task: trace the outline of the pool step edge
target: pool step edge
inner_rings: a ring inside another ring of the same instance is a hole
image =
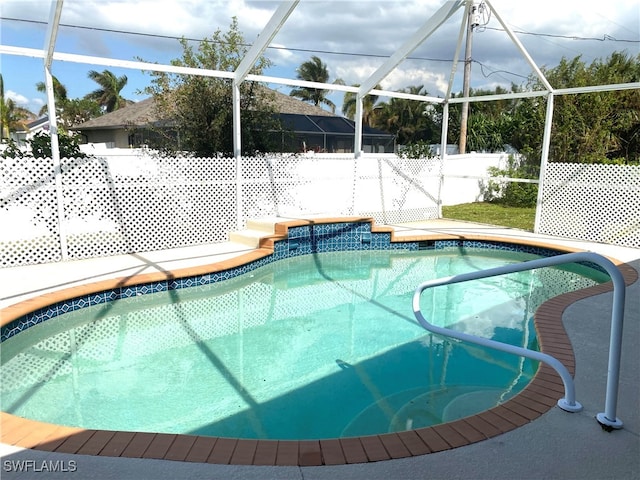
[[[263,238],[273,235],[273,233],[269,233],[263,230],[245,229],[245,230],[230,232],[229,235],[229,240],[233,242],[238,243],[254,248],[260,248],[260,243]]]

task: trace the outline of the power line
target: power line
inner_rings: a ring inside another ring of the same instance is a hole
[[[103,28],[65,24],[58,24],[62,27],[96,31],[110,33],[130,35],[144,37],[162,39],[179,40],[183,39],[192,42],[202,42],[207,39],[188,37],[181,37],[166,35],[145,33]],[[284,50],[309,53],[317,53],[331,55],[353,56],[360,57],[381,58],[388,59],[389,55],[369,53],[353,52],[341,52],[326,50],[298,48],[279,46],[268,46],[267,49],[278,50]],[[45,25],[49,22],[6,17],[0,17],[3,20]],[[419,57],[413,57],[409,56],[407,59],[415,60],[445,62],[451,63],[452,59],[446,59]],[[251,47],[251,44],[241,44],[242,46]],[[216,42],[220,44],[225,42]]]
[[[161,39],[178,40],[182,39],[193,42],[202,42],[207,39],[188,37],[180,37],[168,35],[146,33],[87,26],[66,24],[60,24],[61,27],[110,33]],[[312,49],[278,46],[267,46],[268,49],[332,55],[388,59],[389,55],[369,53]],[[640,43],[640,40],[618,39],[606,34],[601,37],[587,37],[528,32],[521,30],[513,30],[513,32],[525,35],[586,41],[605,41],[631,43]],[[481,62],[474,59],[470,61],[480,65],[482,75],[486,78],[495,74],[499,75],[503,73],[522,78],[527,80],[528,76],[505,70],[492,70]],[[407,56],[407,60],[429,61],[436,62],[453,63],[452,59],[433,58],[427,57]],[[0,16],[1,20],[46,25],[49,22]],[[487,21],[483,23],[482,30],[506,31],[504,29],[486,26]],[[241,45],[249,48],[252,44],[242,44]],[[488,74],[485,70],[490,70]]]
[[[565,39],[585,41],[597,41],[604,42],[606,41],[628,43],[636,43],[640,44],[640,40],[624,39],[618,39],[610,35],[604,33],[602,37],[585,37],[574,35],[566,35],[542,33],[536,33],[519,30],[513,30],[514,33],[533,36]],[[504,32],[505,30],[501,28],[491,27],[484,27],[484,29]]]
[[[472,59],[471,61],[478,64],[480,67],[482,75],[486,78],[492,75],[497,74],[504,73],[522,78],[527,79],[529,77],[517,73],[505,70],[492,70],[488,73],[485,73],[485,69],[490,70],[490,68],[478,60]]]
[[[194,42],[201,42],[205,39],[199,38],[170,36],[170,35],[153,34],[95,27],[84,26],[80,25],[60,24],[61,27],[98,31],[108,33],[112,33],[130,35],[152,38],[178,40],[183,39]],[[640,43],[640,40],[622,39],[618,39],[605,33],[602,38],[596,37],[587,37],[540,33],[527,32],[522,30],[514,30],[515,33],[534,36],[554,38],[560,38],[585,41],[598,41],[602,42],[606,41],[628,43]],[[272,46],[268,46],[267,49],[278,50],[286,50],[298,52],[360,57],[375,58],[389,58],[389,55],[357,52],[341,52],[326,50],[286,47]],[[7,17],[0,17],[0,19],[10,21],[47,25],[49,22]],[[408,56],[407,59],[412,60],[441,62],[452,63],[452,59],[446,59]],[[503,31],[505,29],[483,26],[483,30]],[[251,47],[251,44],[243,44],[243,46]]]

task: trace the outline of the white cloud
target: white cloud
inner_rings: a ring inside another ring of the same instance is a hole
[[[179,38],[200,38],[209,37],[218,29],[224,32],[230,25],[232,17],[237,17],[240,29],[245,35],[248,41],[252,41],[264,27],[271,16],[273,10],[268,2],[259,2],[255,5],[250,5],[241,0],[218,0],[214,1],[192,0],[149,0],[127,1],[119,0],[105,1],[67,0],[64,5],[62,22],[77,25],[86,25],[119,31],[134,32],[151,35],[147,37],[132,37],[132,42],[140,41],[149,46],[155,44],[160,48],[164,47],[150,36],[161,35]]]
[[[13,100],[17,105],[22,106],[28,105],[31,102],[25,96],[18,93],[12,90],[7,90],[5,93],[5,98]]]
[[[18,106],[25,108],[30,111],[35,113],[39,112],[42,107],[45,103],[42,98],[34,98],[30,99],[23,95],[15,91],[11,90],[7,90],[5,93],[5,98],[13,100]]]
[[[281,2],[277,0],[64,0],[62,23],[145,34],[136,36],[85,29],[61,28],[58,43],[59,51],[127,59],[138,57],[163,63],[182,54],[176,39],[160,39],[152,35],[194,38],[210,37],[216,29],[227,31],[232,15],[238,18],[239,28],[248,43],[253,43]],[[267,50],[267,54],[276,66],[265,74],[295,78],[295,68],[315,54],[328,65],[332,80],[339,77],[350,83],[362,83],[385,59],[376,55],[390,56],[439,9],[445,0],[302,0],[274,39],[274,45],[287,48]],[[517,36],[538,65],[556,66],[562,57],[572,58],[579,55],[587,62],[606,57],[614,51],[626,50],[633,56],[640,52],[640,43],[584,40],[543,36],[549,34],[571,37],[592,37],[639,40],[640,6],[636,0],[617,0],[605,3],[592,0],[539,0],[535,2],[515,2],[511,0],[489,0],[510,28],[536,34]],[[462,8],[409,56],[423,60],[405,60],[381,82],[387,90],[422,84],[433,95],[446,91],[462,15]],[[479,29],[474,36],[473,59],[472,78],[472,88],[485,88],[498,83],[507,87],[512,81],[521,85],[532,70],[505,32],[494,30],[501,28],[494,13],[486,30]],[[42,0],[1,0],[4,16],[47,21],[50,4]],[[62,79],[72,92],[85,72]],[[28,98],[37,95],[24,90],[18,80],[6,86]],[[7,35],[3,29],[2,43],[20,46],[20,42]],[[26,83],[33,85],[42,79],[39,69]],[[458,68],[454,91],[460,91],[461,63]],[[134,87],[143,88],[149,80],[145,77]],[[78,95],[85,93],[90,86],[77,87]],[[135,72],[130,72],[130,84],[134,82]]]
[[[274,63],[279,64],[283,64],[289,63],[294,55],[294,53],[287,49],[285,45],[276,43],[275,42],[270,45],[273,47],[269,52],[269,56]]]
[[[411,86],[424,86],[429,95],[434,96],[444,96],[447,89],[449,77],[442,73],[431,72],[423,69],[413,68],[397,68],[387,77],[383,83],[383,87],[388,90],[397,90]]]

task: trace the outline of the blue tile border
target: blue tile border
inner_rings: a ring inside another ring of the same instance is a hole
[[[91,294],[62,301],[31,312],[3,326],[0,330],[0,343],[26,329],[64,313],[95,305],[157,292],[186,288],[214,283],[234,278],[273,262],[302,255],[328,252],[366,250],[396,250],[415,251],[427,249],[440,250],[455,248],[479,248],[491,250],[516,251],[543,256],[554,256],[564,252],[546,248],[495,241],[465,240],[449,240],[399,241],[391,242],[391,232],[373,232],[369,221],[357,222],[331,223],[289,227],[287,238],[274,242],[273,254],[230,269],[194,276],[128,286]]]

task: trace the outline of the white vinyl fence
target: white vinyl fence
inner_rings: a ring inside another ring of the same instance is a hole
[[[63,159],[60,180],[57,187],[52,159],[0,159],[0,266],[5,267],[155,250],[226,241],[230,231],[242,229],[247,219],[267,216],[354,215],[373,217],[380,225],[438,218],[440,204],[448,205],[482,200],[481,185],[488,166],[504,167],[507,155],[484,155],[446,156],[444,163],[437,159],[402,159],[392,155],[353,157],[286,155],[234,158],[157,157],[149,153],[128,152],[113,156],[97,156],[81,159]],[[638,167],[617,167],[550,164],[541,207],[540,232],[555,235],[640,247]]]
[[[2,159],[2,181],[0,189],[0,254],[3,267],[120,254],[226,241],[230,231],[243,228],[247,219],[266,216],[337,215],[372,215],[379,223],[394,223],[438,217],[437,195],[439,183],[439,160],[405,160],[392,156],[385,158],[324,158],[313,156],[270,156],[240,159],[160,157],[147,155],[62,159],[61,192],[57,193],[52,159]],[[62,198],[62,213],[58,208],[58,198]]]

